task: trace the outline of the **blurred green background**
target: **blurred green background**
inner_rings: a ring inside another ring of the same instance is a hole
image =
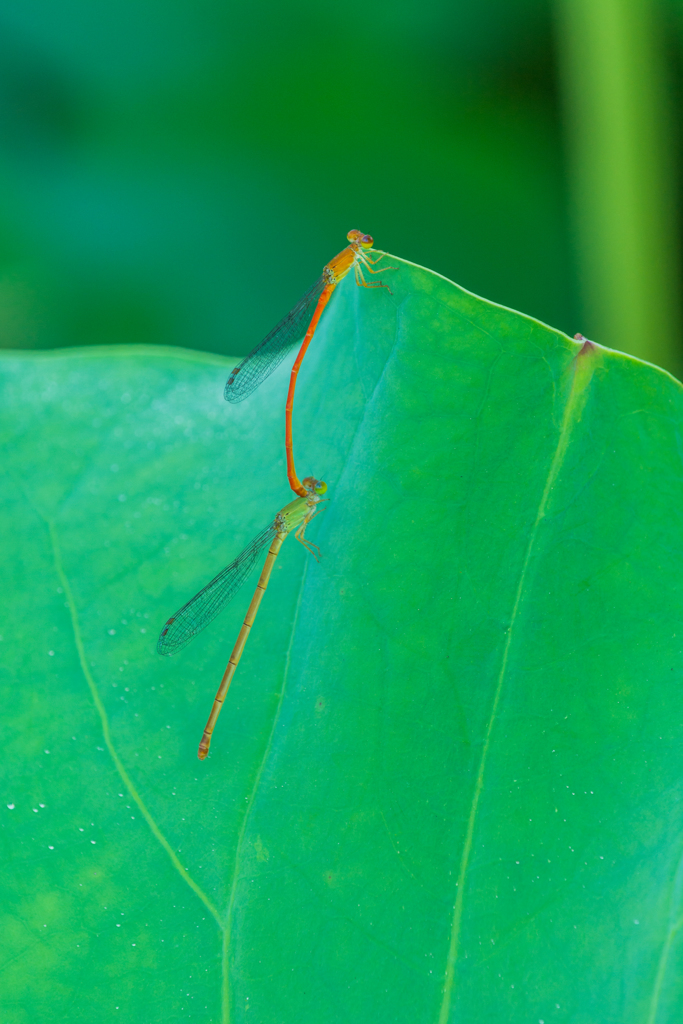
[[[26,348],[129,342],[166,343],[236,355],[248,351],[305,291],[354,226],[373,234],[378,246],[440,272],[469,289],[558,327],[652,359],[680,372],[678,178],[679,6],[633,0],[349,0],[343,5],[263,0],[240,4],[216,0],[26,0],[21,4],[0,4],[0,346]]]

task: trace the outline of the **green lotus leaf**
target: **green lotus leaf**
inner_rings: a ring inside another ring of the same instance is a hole
[[[256,581],[256,574],[212,624],[173,659],[156,655],[156,638],[166,619],[240,552],[290,498],[283,461],[284,364],[248,402],[229,407],[221,393],[233,360],[174,349],[122,347],[2,355],[2,661],[3,779],[2,1024],[56,1020],[281,1024],[511,1024],[676,1021],[683,1011],[680,938],[682,873],[683,405],[680,385],[666,373],[475,297],[435,274],[392,258],[391,293],[342,282],[326,311],[299,377],[295,415],[297,470],[327,480],[329,501],[307,532],[323,551],[319,564],[290,536],[281,552],[204,763],[195,756],[206,718]]]

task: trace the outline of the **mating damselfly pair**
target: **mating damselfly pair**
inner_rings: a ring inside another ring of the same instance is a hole
[[[267,545],[268,553],[253,596],[214,701],[199,747],[199,759],[206,758],[216,722],[272,572],[280,547],[290,532],[318,559],[319,551],[305,536],[307,526],[319,510],[318,506],[327,488],[325,482],[310,476],[300,481],[296,473],[293,454],[292,425],[293,400],[298,372],[324,309],[337,285],[353,267],[357,285],[368,288],[387,288],[380,281],[375,284],[366,282],[363,272],[380,273],[373,267],[386,255],[373,249],[373,238],[353,229],[346,235],[350,244],[323,268],[322,275],[297,304],[231,373],[225,386],[224,397],[234,404],[249,397],[278,366],[305,333],[299,352],[292,368],[285,410],[285,444],[288,480],[297,497],[278,512],[274,518],[234,560],[167,621],[159,637],[157,649],[160,654],[173,655],[187,645],[229,603],[255,566]]]

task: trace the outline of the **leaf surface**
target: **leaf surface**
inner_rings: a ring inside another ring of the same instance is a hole
[[[477,298],[436,275],[400,260],[389,293],[339,285],[300,373],[295,411],[297,470],[327,480],[330,502],[308,532],[324,553],[318,564],[291,538],[285,543],[204,763],[195,754],[210,705],[250,598],[252,582],[192,645],[170,660],[156,656],[156,638],[168,616],[234,558],[288,500],[282,446],[286,365],[248,401],[231,408],[220,397],[232,360],[171,349],[113,348],[2,356],[2,708],[5,761],[0,819],[5,865],[2,919],[3,1024],[51,1020],[90,1021],[419,1024],[674,1021],[681,1013],[681,642],[683,495],[681,386],[663,372],[618,353],[576,342],[527,317]]]

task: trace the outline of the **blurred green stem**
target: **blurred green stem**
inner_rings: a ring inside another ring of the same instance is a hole
[[[583,333],[604,344],[659,364],[680,376],[683,365],[680,331],[679,270],[674,162],[669,123],[664,54],[660,38],[656,0],[557,0],[559,30],[558,37],[578,246],[580,274],[586,320],[580,328]]]

